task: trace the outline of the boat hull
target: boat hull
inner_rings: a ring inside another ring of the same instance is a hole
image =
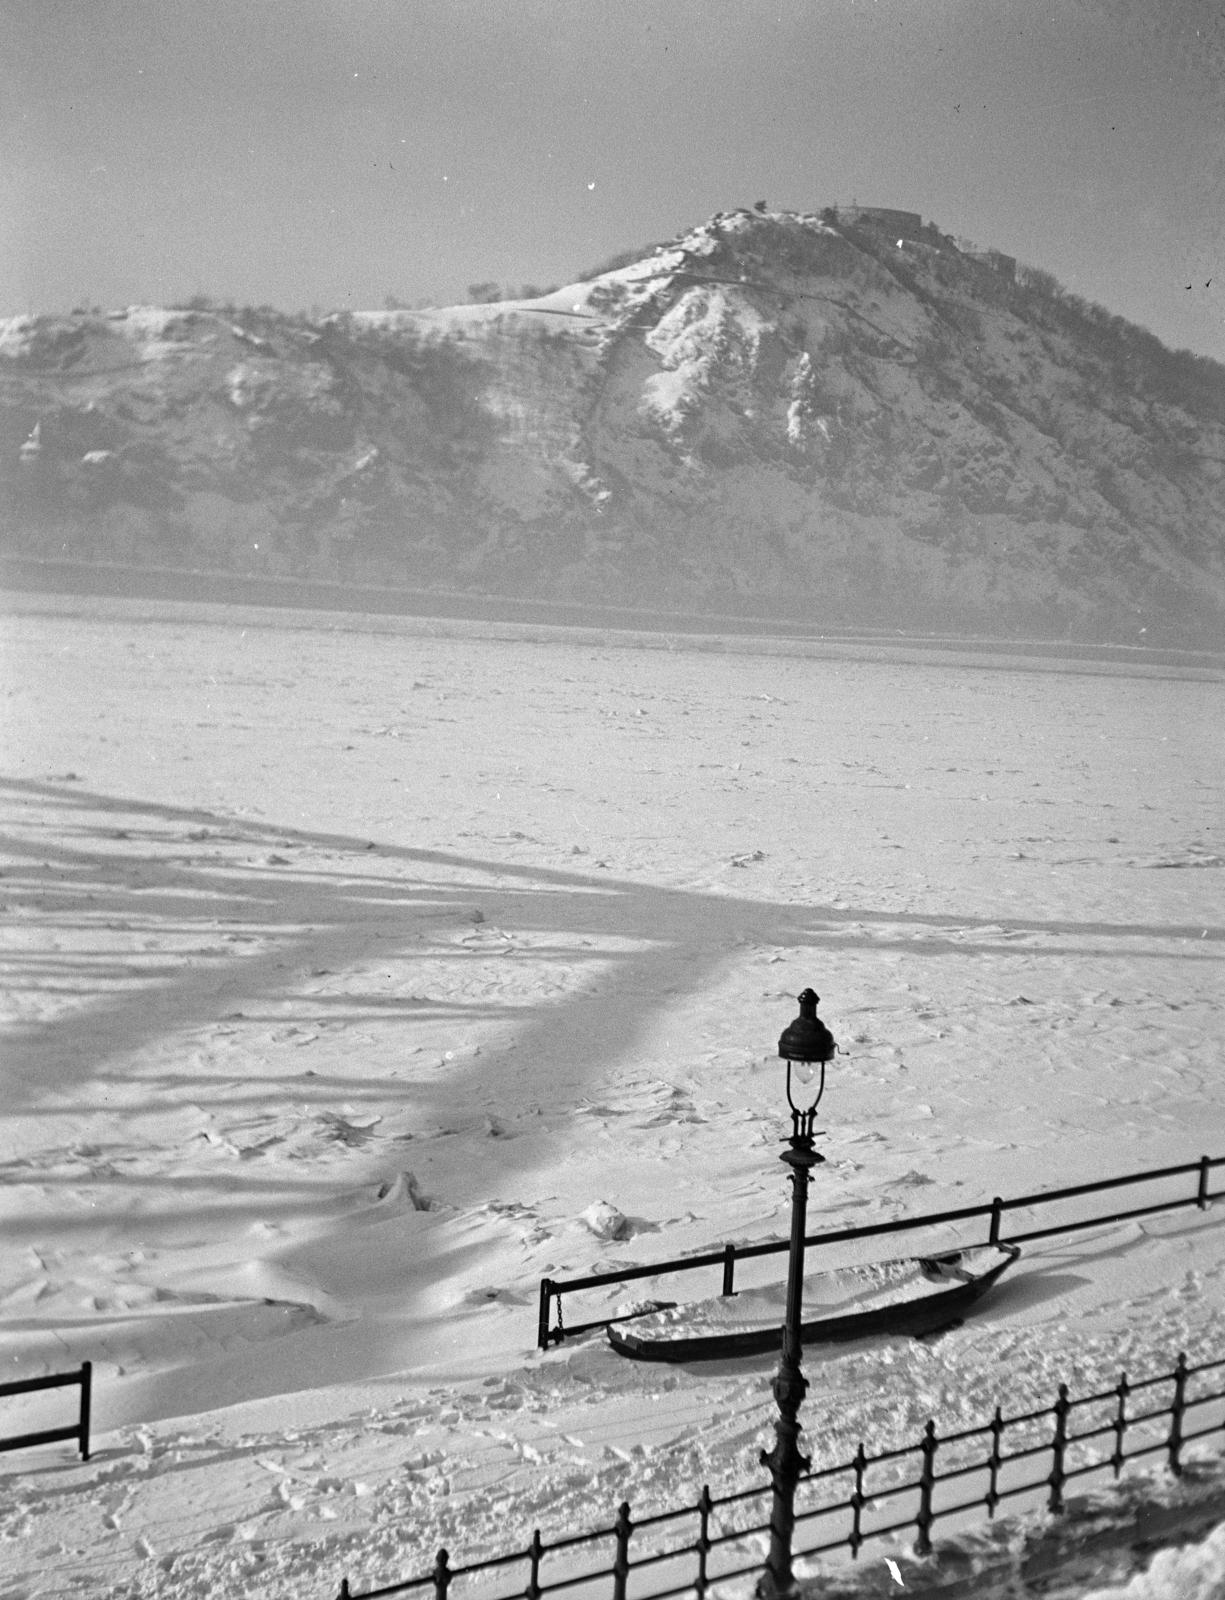
[[[818,1299],[825,1284],[848,1305],[846,1309],[829,1309],[803,1319],[799,1335],[803,1344],[843,1341],[876,1335],[918,1335],[933,1332],[955,1321],[998,1280],[1020,1255],[1019,1247],[1005,1243],[914,1258],[818,1276],[805,1282],[805,1300]],[[718,1359],[780,1350],[783,1318],[771,1315],[782,1299],[777,1291],[753,1292],[730,1299],[749,1303],[731,1308],[726,1301],[704,1302],[653,1313],[631,1330],[609,1326],[608,1340],[620,1354],[639,1360],[671,1362]],[[866,1286],[856,1304],[856,1285],[861,1282]]]

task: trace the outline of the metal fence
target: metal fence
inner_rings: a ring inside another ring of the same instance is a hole
[[[914,1549],[919,1555],[930,1553],[936,1521],[993,1513],[1006,1499],[1037,1494],[1052,1515],[1064,1511],[1067,1485],[1093,1473],[1121,1474],[1124,1463],[1159,1454],[1177,1476],[1188,1445],[1217,1435],[1225,1445],[1225,1392],[1219,1385],[1225,1358],[1191,1366],[1181,1352],[1171,1372],[1132,1383],[1123,1374],[1113,1388],[1075,1398],[1062,1383],[1051,1405],[1005,1417],[999,1407],[987,1423],[941,1435],[929,1420],[920,1439],[901,1448],[869,1453],[862,1442],[851,1461],[803,1474],[797,1494],[794,1550],[798,1559],[844,1552],[856,1558],[865,1542],[915,1531]],[[622,1502],[613,1521],[602,1528],[545,1542],[537,1528],[525,1549],[452,1567],[448,1550],[439,1551],[432,1571],[381,1587],[359,1589],[342,1579],[338,1600],[365,1600],[430,1590],[429,1600],[448,1600],[453,1585],[481,1600],[532,1600],[569,1590],[619,1600],[662,1600],[690,1593],[700,1600],[712,1589],[761,1573],[769,1524],[753,1501],[769,1509],[770,1484],[716,1498],[705,1485],[695,1503],[634,1519],[629,1502]],[[1149,1397],[1168,1390],[1165,1405],[1153,1405]]]
[[[1192,1204],[1203,1210],[1225,1191],[1210,1192],[1210,1173],[1225,1164],[1225,1157],[1201,1156],[1198,1161],[1011,1198],[994,1197],[989,1203],[909,1217],[869,1226],[820,1231],[807,1236],[806,1247],[824,1246],[980,1219],[988,1220],[988,1242],[999,1242],[1004,1213],[1052,1207],[1062,1202],[1133,1185],[1157,1185],[1172,1179],[1194,1177],[1193,1192],[1122,1210],[1077,1217],[1017,1232],[1009,1230],[1008,1241],[1016,1243],[1126,1220]],[[562,1310],[562,1296],[603,1286],[717,1267],[721,1270],[721,1295],[734,1294],[737,1263],[786,1252],[790,1241],[783,1240],[751,1245],[725,1244],[714,1250],[640,1266],[560,1280],[545,1278],[539,1282],[538,1348],[545,1349],[569,1336],[629,1318],[604,1317],[564,1327]],[[557,1310],[557,1326],[550,1327],[554,1302]]]
[[[0,1452],[71,1439],[77,1439],[81,1460],[88,1460],[90,1453],[90,1423],[92,1376],[92,1364],[85,1360],[76,1372],[10,1381],[0,1384],[0,1397],[77,1385],[80,1389],[78,1420],[76,1424],[0,1438]]]

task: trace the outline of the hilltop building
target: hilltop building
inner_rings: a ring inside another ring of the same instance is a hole
[[[890,208],[853,205],[833,207],[839,221],[851,223],[866,223],[878,225],[896,234],[899,238],[916,237],[923,232],[923,221],[920,214]]]
[[[961,252],[970,258],[1000,274],[1011,281],[1015,281],[1018,263],[1016,258],[994,249],[974,249]]]

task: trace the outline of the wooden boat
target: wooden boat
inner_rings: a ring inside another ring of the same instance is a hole
[[[923,1334],[953,1324],[1020,1255],[1019,1247],[1001,1242],[930,1256],[898,1259],[813,1274],[804,1280],[801,1339],[804,1344],[853,1339],[876,1334]],[[785,1283],[722,1297],[660,1309],[636,1319],[633,1330],[609,1326],[608,1339],[618,1352],[638,1360],[680,1362],[779,1351],[786,1304]]]

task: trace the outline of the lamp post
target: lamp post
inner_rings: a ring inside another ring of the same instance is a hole
[[[825,1083],[825,1066],[837,1049],[833,1036],[816,1015],[819,996],[809,987],[798,996],[799,1016],[782,1032],[777,1052],[787,1063],[787,1097],[793,1125],[787,1147],[779,1156],[791,1172],[792,1209],[785,1320],[779,1366],[771,1388],[778,1407],[773,1450],[761,1454],[762,1464],[769,1468],[773,1487],[769,1555],[756,1591],[761,1600],[774,1600],[795,1593],[791,1548],[794,1525],[794,1497],[798,1479],[811,1463],[799,1450],[799,1410],[808,1387],[801,1370],[801,1328],[807,1194],[812,1168],[825,1161],[814,1146],[814,1121]]]

